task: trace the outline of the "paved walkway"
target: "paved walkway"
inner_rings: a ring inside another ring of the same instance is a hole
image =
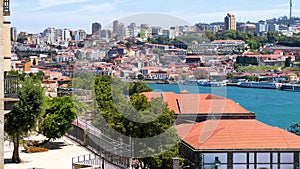
[[[90,152],[83,147],[66,137],[63,137],[63,138],[53,141],[48,145],[49,149],[49,152],[33,153],[29,154],[29,153],[20,152],[20,157],[22,161],[22,163],[18,164],[13,164],[10,159],[11,159],[13,147],[13,144],[6,141],[4,147],[4,154],[5,162],[4,169],[34,169],[32,168],[41,169],[71,169],[72,167],[72,157],[88,154],[90,154]],[[19,148],[22,149],[22,147]]]

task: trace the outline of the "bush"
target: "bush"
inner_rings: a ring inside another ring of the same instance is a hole
[[[29,146],[24,146],[25,150],[23,151],[26,153],[35,153],[42,152],[46,152],[49,150],[46,148],[41,147]]]

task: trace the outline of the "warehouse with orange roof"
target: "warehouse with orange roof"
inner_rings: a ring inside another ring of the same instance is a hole
[[[144,94],[149,100],[153,98],[161,98],[167,103],[169,108],[174,111],[176,118],[177,124],[175,128],[181,140],[179,151],[181,156],[185,159],[185,168],[198,169],[289,169],[299,168],[300,156],[300,137],[292,133],[277,127],[273,127],[263,123],[255,119],[255,114],[247,110],[232,100],[223,97],[210,94],[189,94],[185,92],[178,94],[171,92],[145,92]]]
[[[144,94],[148,99],[157,98],[162,98],[168,105],[169,109],[174,111],[177,124],[189,122],[201,122],[210,119],[255,119],[255,114],[247,110],[232,100],[224,97],[218,96],[211,94],[196,94],[182,93],[178,94],[171,92],[145,92],[141,94]]]
[[[186,159],[186,163],[192,168],[203,169],[209,168],[228,169],[293,169],[299,167],[300,137],[283,129],[277,127],[273,127],[253,119],[247,120],[244,119],[240,120],[208,120],[200,123],[190,124],[183,124],[176,126],[177,131],[182,140],[180,147],[180,154]]]

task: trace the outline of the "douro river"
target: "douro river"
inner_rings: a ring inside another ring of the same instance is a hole
[[[277,126],[286,130],[291,124],[300,122],[300,92],[293,92],[277,90],[263,89],[246,88],[232,87],[216,87],[212,88],[208,87],[193,86],[173,84],[148,84],[154,91],[171,92],[179,93],[183,90],[187,90],[190,93],[210,93],[232,99],[248,110],[256,114],[256,119],[272,126]]]

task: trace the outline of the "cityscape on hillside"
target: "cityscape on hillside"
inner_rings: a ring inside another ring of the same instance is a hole
[[[235,14],[227,13],[224,17],[224,22],[207,24],[199,23],[192,26],[173,26],[168,29],[153,25],[131,23],[127,26],[117,20],[113,21],[112,30],[104,30],[98,21],[91,24],[91,34],[87,34],[85,30],[58,29],[49,27],[41,33],[31,34],[24,32],[17,33],[17,28],[11,27],[12,53],[12,69],[19,72],[36,72],[42,69],[47,70],[55,63],[61,65],[57,79],[63,76],[72,77],[73,71],[85,70],[99,74],[107,74],[117,77],[134,80],[140,78],[158,83],[163,82],[182,83],[187,80],[207,79],[211,81],[237,81],[237,79],[228,79],[228,76],[240,79],[258,79],[265,76],[281,80],[285,79],[288,82],[297,80],[299,75],[297,69],[299,65],[299,45],[300,18],[294,17],[281,17],[255,23],[237,23]],[[271,73],[260,70],[238,71],[250,65],[259,66],[271,66],[266,68],[271,70]],[[291,69],[279,70],[273,70],[280,66],[294,67],[296,71]],[[242,58],[257,58],[251,63]],[[38,64],[31,65],[33,58],[38,60]],[[73,67],[75,62],[81,66]]]
[[[9,21],[10,11],[10,0],[3,0],[1,4],[0,45],[0,86],[0,146],[0,169],[29,168],[64,168],[81,169],[85,168],[118,169],[241,169],[293,169],[300,168],[300,124],[299,120],[300,68],[300,16],[293,16],[293,0],[289,1],[289,16],[275,17],[254,22],[250,21],[241,22],[238,15],[233,12],[224,12],[219,21],[199,22],[192,24],[177,25],[176,17],[172,17],[165,14],[140,14],[124,19],[114,19],[107,27],[100,21],[91,21],[89,30],[68,28],[68,26],[58,27],[47,25],[42,32],[31,32],[21,31]],[[47,5],[63,8],[64,3],[70,6],[93,1],[85,0],[76,2],[71,0],[63,2],[53,1]],[[172,25],[168,27],[150,22],[151,17],[175,19],[169,21]],[[284,107],[282,114],[275,114],[275,105]],[[42,11],[48,8],[41,5],[31,11]],[[145,18],[142,22],[135,20],[138,16]],[[120,2],[115,0],[101,7]],[[47,2],[39,0],[39,5]],[[65,25],[69,25],[66,18]]]
[[[283,35],[288,36],[298,35],[299,31],[300,18],[294,17],[289,18],[286,16],[264,20],[261,20],[256,23],[248,21],[249,22],[236,22],[236,18],[234,14],[228,13],[225,19],[228,21],[224,22],[198,23],[193,26],[189,25],[175,25],[167,29],[159,25],[151,25],[146,23],[138,25],[133,22],[128,25],[116,20],[113,23],[112,29],[103,29],[100,22],[95,22],[91,24],[91,34],[87,34],[85,30],[73,30],[69,28],[59,28],[49,27],[40,33],[18,32],[16,27],[11,27],[11,39],[14,41],[19,41],[23,42],[25,38],[27,40],[24,44],[33,44],[38,45],[43,44],[66,45],[67,42],[71,40],[83,40],[97,35],[99,39],[106,40],[123,40],[127,38],[144,38],[145,41],[148,37],[152,38],[163,37],[170,39],[174,39],[180,35],[192,33],[200,33],[206,31],[211,31],[214,33],[219,33],[228,30],[237,30],[241,32],[258,36],[266,36],[266,32],[277,32]],[[148,17],[152,17],[150,13]],[[165,14],[161,14],[163,17]],[[168,21],[172,23],[172,20]]]

